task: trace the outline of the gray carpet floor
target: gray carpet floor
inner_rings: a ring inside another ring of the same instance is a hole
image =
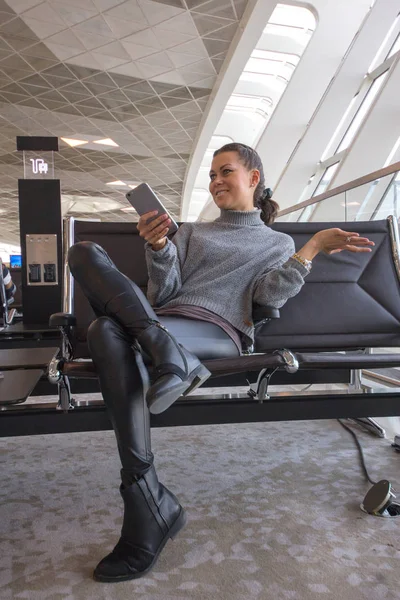
[[[367,600],[400,599],[400,518],[385,519],[364,514],[359,506],[370,485],[364,480],[354,439],[335,421],[290,422],[169,428],[153,430],[153,446],[159,478],[179,497],[189,516],[187,526],[174,541],[168,542],[154,570],[141,580],[113,584],[96,583],[91,578],[93,567],[117,542],[122,513],[118,487],[119,466],[113,432],[80,433],[0,439],[0,450],[3,475],[0,502],[0,600],[112,600],[126,599],[157,600],[289,600]],[[399,455],[390,447],[390,441],[356,431],[364,448],[368,468],[373,479],[389,478],[400,488]]]

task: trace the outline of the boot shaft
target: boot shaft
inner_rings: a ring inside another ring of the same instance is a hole
[[[164,486],[158,480],[154,467],[152,466],[148,471],[129,486],[121,484],[120,491],[125,506],[123,524],[121,534],[122,538],[147,550],[152,553],[158,545],[160,540],[164,538],[171,526],[176,520],[182,509],[176,497]]]
[[[137,338],[137,340],[142,348],[151,359],[154,366],[161,365],[174,365],[181,371],[180,376],[184,377],[188,370],[188,363],[184,351],[181,346],[165,327],[159,322],[155,322],[142,332]]]

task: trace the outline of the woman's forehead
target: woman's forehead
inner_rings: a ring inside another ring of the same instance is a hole
[[[230,151],[228,152],[223,152],[215,157],[213,158],[211,168],[215,170],[226,164],[235,164],[239,163],[239,157],[237,151]]]

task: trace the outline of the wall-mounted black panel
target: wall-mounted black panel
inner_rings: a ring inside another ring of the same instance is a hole
[[[17,151],[58,151],[58,137],[32,136],[17,136]]]
[[[60,180],[18,179],[19,201],[20,234],[22,261],[22,286],[23,308],[23,324],[36,324],[47,325],[51,314],[62,310],[62,268],[63,264],[62,255],[62,226]],[[42,272],[42,283],[38,284],[32,278],[32,269],[28,268],[26,235],[40,238],[42,234],[47,237],[56,237],[56,244],[57,254],[56,263],[57,269],[53,268],[57,275],[55,284],[50,283]]]

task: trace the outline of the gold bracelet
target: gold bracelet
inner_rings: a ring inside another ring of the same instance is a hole
[[[310,272],[312,267],[312,261],[308,259],[306,259],[300,256],[299,254],[295,253],[294,253],[291,258],[292,258],[301,264]]]

